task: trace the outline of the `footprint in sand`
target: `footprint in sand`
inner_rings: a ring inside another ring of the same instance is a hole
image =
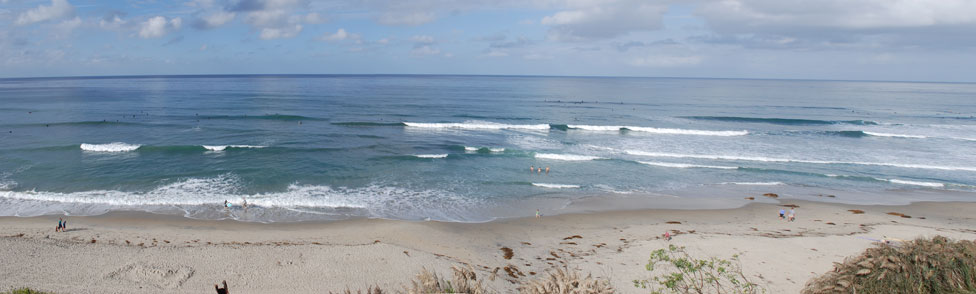
[[[137,263],[127,265],[106,275],[106,278],[129,282],[140,285],[144,285],[153,286],[162,289],[174,289],[179,287],[194,274],[193,268],[183,265],[173,265]]]

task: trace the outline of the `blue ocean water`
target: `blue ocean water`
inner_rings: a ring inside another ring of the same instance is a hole
[[[226,218],[259,221],[325,220],[364,217],[474,221],[533,214],[536,207],[555,214],[581,198],[627,199],[621,208],[653,207],[665,196],[684,200],[693,207],[697,196],[742,200],[742,194],[784,190],[797,197],[836,194],[831,200],[881,204],[932,200],[976,200],[976,84],[881,82],[583,77],[290,75],[286,76],[199,76],[0,79],[0,215],[99,214],[114,210],[140,210],[215,219]],[[240,205],[246,199],[250,209],[222,209],[225,199]],[[530,167],[550,169],[531,173]]]

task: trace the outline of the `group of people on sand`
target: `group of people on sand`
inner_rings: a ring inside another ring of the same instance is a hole
[[[785,209],[780,209],[779,212],[779,217],[782,219],[787,220],[791,222],[795,221],[795,215],[796,215],[795,211],[795,207],[791,207],[789,211],[789,213],[787,216]]]
[[[530,172],[537,173],[541,174],[543,172],[543,168],[542,167],[536,168],[534,166],[530,166]],[[545,167],[544,172],[549,175],[550,167]]]
[[[66,226],[66,221],[62,219],[64,218],[59,218],[59,220],[58,224],[56,228],[56,232],[65,232]]]

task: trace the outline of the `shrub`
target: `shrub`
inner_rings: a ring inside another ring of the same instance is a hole
[[[669,248],[656,250],[650,256],[646,269],[653,272],[657,268],[664,268],[664,273],[649,280],[634,280],[634,287],[652,289],[652,293],[662,293],[666,292],[679,293],[765,293],[765,289],[755,283],[750,282],[746,276],[742,273],[737,254],[728,260],[711,257],[703,260],[695,259],[685,252],[683,247],[677,247],[671,244]]]
[[[450,282],[425,268],[417,275],[415,280],[411,281],[412,287],[407,288],[406,292],[412,294],[441,293],[456,293],[479,294],[486,294],[491,293],[482,285],[482,281],[478,280],[474,271],[470,268],[464,268],[452,267],[453,273],[453,278]]]
[[[808,282],[802,293],[976,293],[976,241],[952,241],[944,237],[938,236],[930,240],[922,239],[892,245],[884,244],[868,249],[859,256],[846,259],[844,263],[835,263],[834,270]]]
[[[556,271],[551,271],[546,275],[537,279],[530,281],[519,287],[519,292],[525,294],[575,294],[579,293],[594,294],[605,294],[614,293],[614,290],[607,279],[596,279],[589,275],[581,278],[580,274],[576,271],[565,268],[556,268]]]

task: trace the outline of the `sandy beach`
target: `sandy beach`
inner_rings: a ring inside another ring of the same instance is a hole
[[[451,266],[469,264],[494,290],[512,293],[519,282],[564,265],[611,281],[619,293],[643,293],[649,291],[635,288],[632,281],[651,277],[644,267],[651,251],[669,246],[661,236],[666,231],[674,232],[670,244],[685,246],[694,256],[728,258],[738,253],[745,273],[773,293],[798,293],[809,279],[832,269],[832,264],[859,253],[883,238],[902,240],[940,235],[956,239],[976,239],[975,203],[916,203],[905,206],[864,206],[785,200],[778,204],[755,203],[736,209],[706,210],[651,210],[606,212],[513,219],[484,223],[415,222],[369,219],[347,221],[261,224],[232,221],[208,221],[142,213],[115,212],[93,217],[68,217],[68,232],[53,232],[59,216],[0,218],[0,289],[25,287],[62,293],[149,293],[211,293],[214,284],[226,280],[234,293],[319,293],[377,285],[387,290],[398,290],[424,267],[448,274]],[[784,205],[798,205],[796,222],[782,221],[776,213]],[[494,269],[507,267],[518,270],[512,275]],[[514,256],[506,260],[503,248],[510,248]],[[864,210],[860,215],[848,210]],[[898,212],[911,218],[887,213]]]

